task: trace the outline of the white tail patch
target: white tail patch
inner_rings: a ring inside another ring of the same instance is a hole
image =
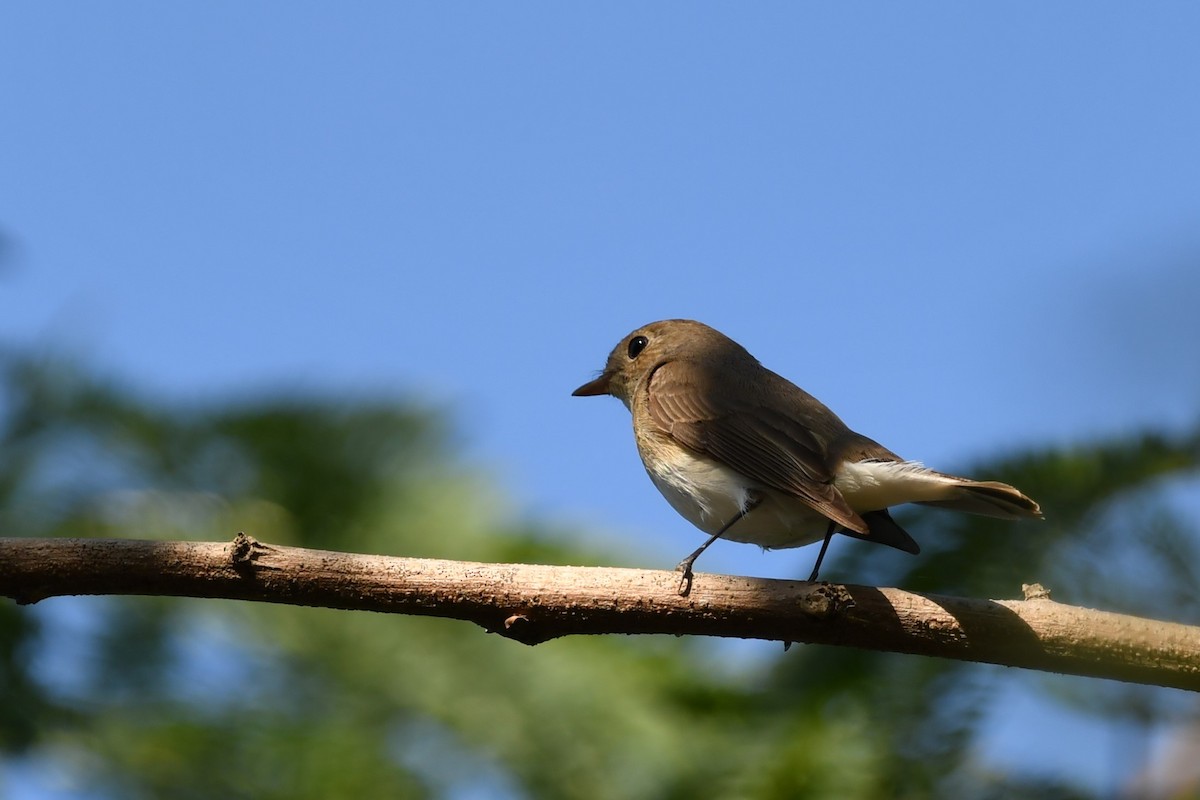
[[[855,512],[878,510],[906,503],[941,500],[952,496],[956,487],[962,484],[961,480],[934,471],[915,461],[888,461],[867,460],[854,463],[846,462],[841,465],[833,483]]]

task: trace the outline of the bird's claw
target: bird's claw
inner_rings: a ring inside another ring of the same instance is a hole
[[[686,561],[677,566],[677,570],[682,572],[678,587],[678,594],[682,597],[687,597],[691,592],[694,575],[691,564]]]

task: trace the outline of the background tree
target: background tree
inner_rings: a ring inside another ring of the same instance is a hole
[[[51,764],[68,776],[66,796],[109,797],[613,797],[992,797],[1016,792],[1065,797],[1088,796],[1053,776],[988,774],[975,757],[975,736],[989,696],[1014,677],[997,667],[821,647],[799,647],[750,664],[731,663],[720,644],[690,639],[575,637],[529,649],[451,621],[228,602],[162,598],[53,599],[32,608],[0,604],[0,731],[9,771],[29,763]],[[412,401],[284,399],[211,407],[180,407],[149,401],[64,362],[10,354],[4,360],[0,524],[6,535],[225,539],[243,529],[268,542],[353,551],[492,561],[615,563],[623,557],[579,536],[556,536],[535,521],[514,522],[489,482],[456,459],[447,420]],[[868,548],[848,549],[838,569],[859,581],[983,597],[1012,595],[1012,575],[1036,573],[1062,600],[1195,623],[1196,531],[1171,500],[1181,482],[1195,480],[1200,434],[1142,434],[1031,454],[970,468],[1026,488],[1053,513],[1045,524],[1019,535],[1003,522],[913,510],[925,550],[917,560]],[[1194,711],[1190,696],[1169,690],[1021,673],[1014,679],[1049,700],[1085,708],[1103,722],[1145,725]],[[1153,588],[1124,581],[1130,563],[1155,579]]]

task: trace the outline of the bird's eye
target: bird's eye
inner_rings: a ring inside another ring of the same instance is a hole
[[[642,351],[648,343],[647,337],[643,336],[636,336],[630,340],[628,347],[628,354],[630,359],[636,358]]]

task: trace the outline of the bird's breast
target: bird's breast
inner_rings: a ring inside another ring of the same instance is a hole
[[[714,535],[747,507],[752,496],[761,499],[759,504],[721,537],[733,541],[753,543],[770,548],[797,547],[822,537],[827,520],[801,501],[758,485],[747,477],[715,460],[689,450],[662,435],[639,435],[637,439],[639,454],[654,485],[677,512],[702,531]]]

